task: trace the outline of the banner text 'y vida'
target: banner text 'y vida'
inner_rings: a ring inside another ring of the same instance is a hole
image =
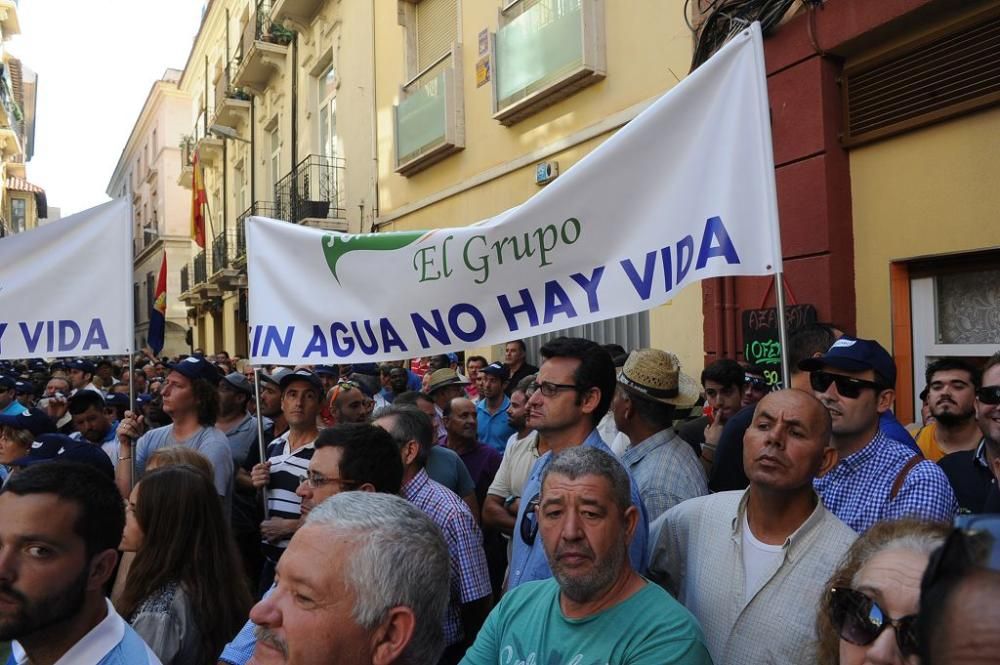
[[[622,271],[635,295],[643,302],[670,292],[694,271],[693,275],[709,269],[711,263],[721,261],[731,265],[740,264],[739,254],[720,216],[707,219],[699,239],[688,235],[674,244],[652,250],[640,257],[630,257],[611,264],[598,266],[587,272],[572,273],[567,280],[550,280],[544,283],[538,298],[526,287],[514,293],[501,293],[480,303],[457,302],[445,308],[375,319],[330,322],[328,326],[314,325],[309,329],[267,324],[256,325],[251,332],[251,353],[253,357],[322,359],[393,354],[416,355],[432,347],[480,343],[490,334],[504,336],[513,333],[530,337],[533,328],[564,320],[568,327],[579,315],[600,313],[603,293],[600,287],[608,268]],[[500,331],[489,331],[483,309],[496,306],[505,324]],[[535,247],[540,261],[546,258],[539,244]],[[486,282],[489,268],[485,267],[480,274]],[[446,252],[447,237],[439,247]],[[505,245],[494,243],[500,252]],[[443,260],[441,270],[447,269]]]
[[[13,323],[0,321],[0,353],[2,353],[4,344],[17,345],[32,355],[46,355],[54,353],[92,352],[98,350],[106,351],[110,348],[102,319],[95,318],[87,322],[78,322],[71,320],[23,321]]]

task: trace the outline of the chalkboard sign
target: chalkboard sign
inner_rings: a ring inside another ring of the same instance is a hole
[[[742,311],[742,321],[744,348],[744,356],[747,362],[761,366],[764,370],[768,384],[774,389],[782,388],[781,365],[781,350],[777,307]],[[816,309],[812,304],[785,306],[786,322],[789,336],[796,331],[817,321]]]

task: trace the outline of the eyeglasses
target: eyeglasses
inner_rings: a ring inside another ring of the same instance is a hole
[[[544,396],[549,398],[553,397],[559,392],[565,390],[578,390],[577,386],[573,384],[562,384],[547,382],[542,382],[540,383],[534,382],[529,385],[528,389],[531,393],[538,391]]]
[[[979,401],[984,404],[995,405],[1000,404],[1000,385],[995,386],[985,386],[976,390],[976,396]]]
[[[307,476],[300,481],[312,489],[317,489],[329,484],[338,484],[340,487],[340,491],[358,486],[358,483],[354,481],[335,478],[330,478],[311,472],[307,472]]]
[[[744,383],[746,387],[757,390],[766,390],[769,386],[768,382],[763,378],[751,375],[745,375],[744,379]]]
[[[857,399],[865,388],[870,388],[879,393],[884,387],[875,382],[821,371],[810,372],[810,383],[813,390],[821,393],[827,391],[831,384],[836,384],[837,391],[842,398]]]
[[[895,619],[890,618],[876,602],[859,591],[847,588],[830,588],[829,616],[841,639],[859,646],[866,646],[874,642],[887,627],[892,626],[895,632],[896,643],[902,656],[907,657],[918,653],[917,615],[911,615]]]
[[[530,500],[525,509],[520,525],[520,535],[523,542],[530,547],[534,544],[538,530],[538,526],[537,509],[541,498],[537,495]]]

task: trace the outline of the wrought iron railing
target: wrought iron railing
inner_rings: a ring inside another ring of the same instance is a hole
[[[256,201],[249,208],[239,215],[236,221],[234,244],[235,248],[234,261],[244,260],[246,256],[246,238],[245,231],[247,218],[254,216],[267,217],[273,219],[281,219],[287,221],[287,219],[280,216],[277,207],[274,202],[266,201]]]
[[[190,265],[185,265],[181,267],[180,274],[180,288],[182,294],[190,290],[191,284],[191,270]]]
[[[277,218],[297,223],[309,218],[328,219],[342,219],[345,215],[342,192],[345,170],[344,159],[313,154],[306,157],[288,174],[275,185],[275,201]]]
[[[229,249],[231,245],[227,232],[223,232],[214,238],[212,244],[212,254],[211,261],[212,273],[229,267],[230,261]]]
[[[202,250],[193,258],[194,285],[201,284],[206,282],[208,277],[208,255],[206,250]]]

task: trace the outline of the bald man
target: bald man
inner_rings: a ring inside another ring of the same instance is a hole
[[[799,390],[784,390],[766,395],[758,404],[744,438],[743,459],[750,485],[746,490],[725,492],[691,499],[671,508],[651,525],[650,577],[668,589],[699,619],[714,663],[721,665],[766,662],[815,663],[815,612],[828,577],[857,536],[824,507],[812,487],[813,478],[830,470],[838,460],[831,442],[831,421],[829,413],[813,395]],[[764,629],[779,624],[781,631]]]

